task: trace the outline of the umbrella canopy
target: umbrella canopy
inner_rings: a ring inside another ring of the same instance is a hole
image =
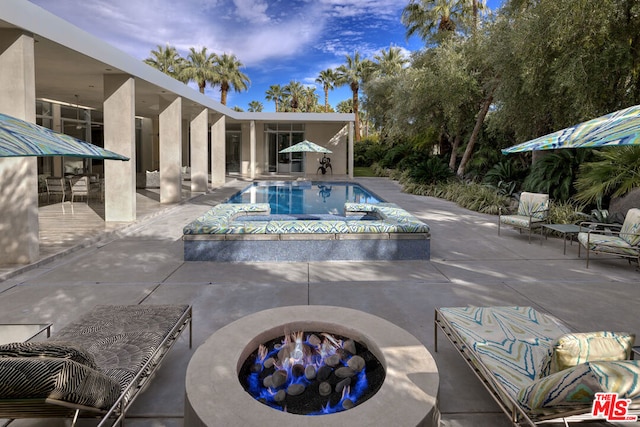
[[[307,152],[326,153],[332,153],[332,151],[318,145],[308,140],[303,140],[305,141],[300,142],[289,147],[279,151],[279,153]]]
[[[620,110],[576,125],[502,150],[503,154],[537,150],[548,150],[564,148],[590,148],[620,145],[640,145],[640,105]]]
[[[60,156],[68,156],[97,159],[106,159],[128,161],[129,158],[67,135],[55,132],[47,128],[0,113],[0,157],[18,157],[37,156],[41,157]]]

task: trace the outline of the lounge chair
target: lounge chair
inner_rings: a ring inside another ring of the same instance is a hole
[[[71,418],[74,426],[78,417],[92,417],[100,419],[98,426],[114,425],[124,420],[125,413],[151,379],[165,356],[188,324],[190,328],[189,343],[191,348],[191,331],[192,307],[187,305],[132,305],[128,306],[97,306],[78,320],[58,331],[48,340],[40,342],[15,343],[0,346],[0,418],[14,419],[21,418]]]
[[[579,258],[581,254],[581,247],[586,248],[586,268],[589,268],[590,252],[608,254],[628,258],[630,263],[634,259],[640,267],[640,209],[634,208],[629,210],[622,225],[605,224],[590,222],[584,222],[580,225],[591,229],[587,232],[582,232],[578,233],[578,240],[579,242],[578,253]]]
[[[441,329],[504,412],[510,417],[514,425],[527,425],[534,426],[551,420],[580,421],[593,421],[592,407],[595,394],[601,392],[616,392],[620,399],[631,399],[630,414],[638,414],[640,407],[640,360],[629,360],[635,336],[627,333],[611,332],[574,333],[552,316],[541,313],[530,307],[454,307],[435,309],[435,350],[438,351],[437,328]]]
[[[499,210],[498,223],[498,236],[500,233],[502,224],[511,226],[519,229],[519,231],[525,230],[529,230],[529,242],[530,244],[532,231],[540,227],[547,222],[549,209],[549,194],[522,192],[519,201],[517,211],[513,214],[504,214],[502,209]]]

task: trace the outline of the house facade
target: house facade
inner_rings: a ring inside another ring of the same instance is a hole
[[[306,139],[330,149],[333,174],[353,176],[353,114],[325,113],[250,113],[236,112],[25,0],[3,0],[0,4],[0,112],[74,136],[131,158],[128,162],[60,157],[52,158],[0,158],[0,265],[32,263],[38,259],[38,176],[90,173],[102,177],[104,184],[105,221],[130,222],[136,220],[136,187],[141,185],[139,177],[149,171],[159,171],[160,203],[176,203],[180,201],[184,175],[188,173],[192,192],[198,193],[223,184],[228,175],[236,175],[251,179],[267,175],[310,175],[316,173],[319,156],[314,154],[278,154],[282,149]]]

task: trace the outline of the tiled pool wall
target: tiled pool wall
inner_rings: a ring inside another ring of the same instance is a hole
[[[394,204],[389,203],[369,204],[345,203],[345,216],[333,219],[273,220],[262,219],[271,212],[268,204],[257,203],[253,204],[220,204],[186,226],[183,231],[184,261],[228,261],[232,262],[255,261],[289,261],[293,262],[339,260],[430,260],[430,227]],[[257,216],[253,221],[250,216]]]

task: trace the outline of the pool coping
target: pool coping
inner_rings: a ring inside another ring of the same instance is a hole
[[[231,262],[260,261],[316,261],[341,260],[430,260],[430,227],[393,203],[370,204],[344,203],[345,219],[335,220],[306,220],[236,221],[252,216],[270,214],[269,204],[264,203],[246,204],[219,204],[183,228],[184,261],[224,261]],[[360,218],[363,214],[376,219],[348,219],[352,217]]]

